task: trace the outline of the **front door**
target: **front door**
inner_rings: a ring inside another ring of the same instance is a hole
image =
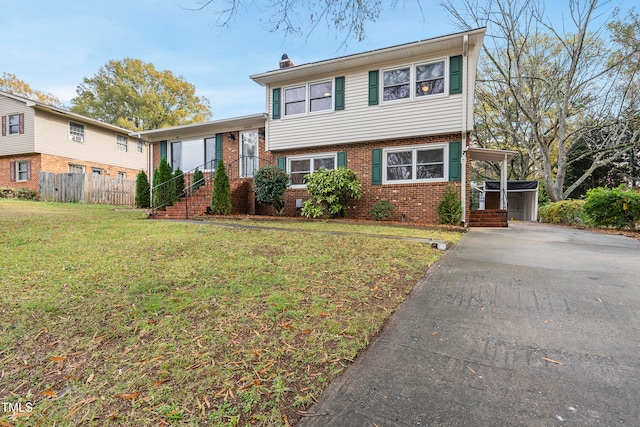
[[[240,177],[253,177],[255,171],[258,167],[258,131],[246,131],[240,133],[240,151],[241,155],[240,162]]]

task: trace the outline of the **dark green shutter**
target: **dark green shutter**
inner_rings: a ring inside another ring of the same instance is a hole
[[[217,165],[219,161],[223,159],[223,155],[222,140],[223,135],[222,133],[218,133],[216,134],[215,145],[215,163],[214,168],[217,168]]]
[[[160,141],[160,160],[164,159],[168,160],[167,157],[167,141]]]
[[[277,167],[281,169],[286,172],[286,157],[281,157],[277,158]]]
[[[460,141],[455,142],[451,142],[449,145],[449,181],[453,182],[457,182],[461,181],[461,149],[462,145]]]
[[[449,94],[458,94],[462,93],[462,82],[463,78],[462,73],[462,56],[451,56],[450,59],[450,63]]]
[[[273,108],[272,115],[272,119],[280,119],[281,115],[281,88],[275,88],[272,92],[272,110]]]
[[[369,99],[368,106],[378,105],[379,101],[379,70],[373,70],[369,72]]]
[[[372,185],[382,185],[382,149],[373,149],[372,152]]]
[[[345,167],[346,169],[347,165],[346,152],[338,152],[337,155],[337,166],[340,167]]]
[[[335,110],[344,110],[345,106],[345,77],[335,77]]]

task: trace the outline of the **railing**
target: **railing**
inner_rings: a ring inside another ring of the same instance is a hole
[[[184,198],[185,202],[185,219],[190,218],[190,213],[205,203],[209,206],[210,200],[210,194],[204,200],[196,201],[192,197],[198,188],[213,182],[218,161],[215,159],[191,170],[187,171],[164,182],[152,187],[151,192],[152,207],[150,216],[155,217],[156,211],[163,209]],[[230,184],[239,179],[246,178],[252,178],[254,173],[258,167],[269,166],[273,164],[272,160],[258,157],[259,156],[243,156],[231,162],[225,164],[225,168]],[[180,189],[176,190],[176,186],[181,186],[180,182],[184,183],[184,189]],[[201,177],[196,176],[197,171],[203,172]]]

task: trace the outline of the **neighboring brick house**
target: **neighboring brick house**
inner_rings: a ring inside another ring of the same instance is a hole
[[[101,174],[133,180],[141,170],[148,171],[148,148],[143,141],[130,137],[129,130],[108,124],[38,102],[0,91],[0,113],[1,121],[0,148],[0,187],[23,188],[38,192],[38,175],[40,171],[56,173],[88,173]]]
[[[163,155],[175,166],[187,171],[185,158],[189,157],[189,167],[203,164],[206,159],[223,159],[225,164],[253,156],[258,158],[255,167],[271,164],[281,166],[291,177],[291,185],[286,194],[285,215],[299,215],[300,202],[308,198],[303,176],[321,168],[331,169],[344,166],[355,171],[361,180],[363,197],[351,204],[348,216],[354,218],[370,218],[369,209],[378,200],[388,200],[396,206],[391,219],[432,223],[438,222],[437,207],[447,186],[452,185],[458,190],[467,214],[466,195],[469,189],[466,153],[473,127],[473,104],[477,64],[486,29],[482,28],[450,35],[297,66],[284,54],[277,69],[249,77],[265,88],[267,114],[147,132],[135,135],[150,141],[154,148],[154,166]],[[238,164],[239,176],[251,176]],[[185,153],[185,140],[190,141],[189,154]]]

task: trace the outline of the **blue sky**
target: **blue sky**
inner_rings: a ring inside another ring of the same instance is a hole
[[[281,55],[286,52],[296,64],[300,64],[440,36],[458,31],[438,1],[422,0],[422,12],[414,0],[399,1],[395,9],[386,9],[378,21],[367,25],[367,39],[361,42],[351,40],[344,46],[345,35],[321,26],[307,37],[292,37],[280,32],[268,32],[269,12],[257,1],[246,1],[251,6],[243,8],[228,28],[216,26],[215,6],[205,11],[186,10],[198,5],[198,0],[0,0],[0,72],[12,73],[35,89],[53,94],[66,104],[76,95],[75,90],[85,77],[92,77],[111,59],[135,58],[153,64],[158,70],[169,70],[196,86],[197,94],[209,98],[214,120],[265,112],[264,89],[249,79],[249,75],[276,69]],[[568,12],[568,0],[549,2],[548,10],[558,17]],[[614,0],[609,5],[620,5],[624,11],[639,4],[640,0]]]

